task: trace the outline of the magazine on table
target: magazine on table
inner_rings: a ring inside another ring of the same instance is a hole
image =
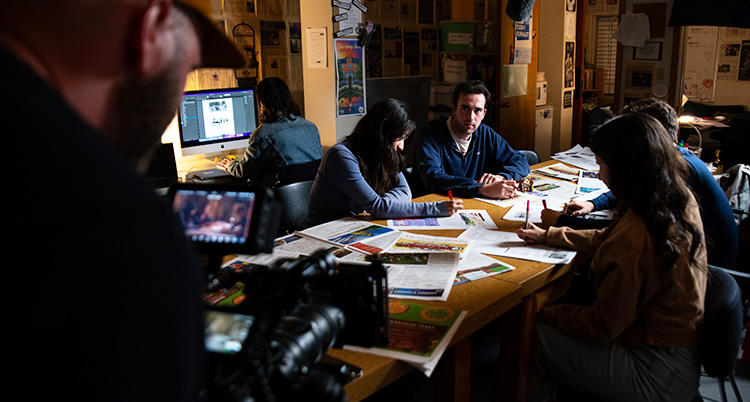
[[[389,304],[390,326],[390,340],[388,346],[367,348],[348,345],[343,345],[345,349],[389,357],[407,362],[418,368],[427,376],[431,375],[463,319],[466,315],[466,311],[459,310],[443,307],[428,306],[399,300],[390,300]]]
[[[578,177],[578,173],[580,169],[570,167],[562,163],[557,163],[555,164],[536,169],[530,172],[538,175],[542,175],[564,180],[576,180]]]
[[[465,239],[446,237],[442,237],[416,234],[405,232],[400,232],[400,234],[396,239],[385,251],[394,253],[399,252],[458,252],[461,258],[468,253],[471,248],[472,242],[470,239]]]
[[[480,253],[473,251],[460,261],[453,284],[454,286],[476,280],[510,271],[515,269],[515,267],[497,259]]]
[[[471,227],[479,226],[494,229],[498,228],[486,210],[461,210],[456,213],[447,217],[432,217],[420,218],[398,219],[390,219],[386,222],[388,227],[426,230],[433,229],[457,229],[462,230]]]
[[[380,225],[370,222],[352,218],[344,218],[321,224],[304,230],[299,233],[339,245],[344,246],[367,240],[371,240],[377,237],[386,235],[393,232],[395,229]]]
[[[429,253],[419,252],[393,253],[388,252],[379,254],[378,258],[387,269],[388,279],[388,297],[444,301],[446,301],[458,271],[459,259],[459,252],[437,252]]]

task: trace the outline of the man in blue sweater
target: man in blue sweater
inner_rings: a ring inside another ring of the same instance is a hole
[[[688,183],[700,205],[701,216],[706,240],[708,263],[726,268],[733,268],[738,250],[738,230],[728,199],[704,163],[688,149],[678,148],[688,165],[689,173]],[[583,216],[589,212],[616,208],[617,202],[609,191],[590,201],[581,201],[573,200],[567,204],[563,213],[547,209],[542,212],[543,226],[567,226],[576,229],[597,229],[609,226],[610,220],[587,219]],[[657,99],[649,98],[637,101],[623,108],[623,113],[636,112],[648,114],[660,121],[674,141],[678,142],[679,124],[675,110],[667,103]]]
[[[459,84],[453,94],[452,115],[434,120],[426,124],[420,131],[415,151],[415,170],[428,192],[437,193],[446,193],[450,191],[455,195],[463,197],[483,197],[497,199],[507,199],[516,195],[517,180],[526,176],[530,170],[525,156],[512,148],[497,132],[482,123],[491,94],[482,81],[470,80]]]

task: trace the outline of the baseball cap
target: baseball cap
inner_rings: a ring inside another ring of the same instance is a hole
[[[238,68],[244,66],[246,62],[245,58],[239,49],[229,37],[222,31],[214,20],[210,0],[175,0],[175,4],[181,5],[192,10],[193,21],[199,25],[200,30],[202,54],[202,67],[215,67]]]

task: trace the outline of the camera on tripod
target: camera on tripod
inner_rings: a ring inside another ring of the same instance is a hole
[[[247,264],[222,268],[221,259],[228,254],[255,254],[272,251],[279,211],[271,190],[264,187],[213,186],[202,184],[180,184],[173,189],[173,209],[182,221],[188,236],[208,258],[207,273],[207,296],[235,292],[232,302],[221,307],[207,305],[205,343],[210,359],[210,370],[204,397],[208,401],[344,401],[343,384],[349,380],[343,363],[332,368],[320,362],[329,348],[347,344],[366,347],[387,346],[389,332],[386,270],[379,261],[366,264],[341,264],[330,253],[321,250],[308,257],[280,260],[269,266]]]

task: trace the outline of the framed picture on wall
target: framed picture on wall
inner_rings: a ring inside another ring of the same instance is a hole
[[[640,48],[636,47],[633,48],[633,60],[651,60],[658,61],[662,60],[662,42],[646,42],[644,47]]]

